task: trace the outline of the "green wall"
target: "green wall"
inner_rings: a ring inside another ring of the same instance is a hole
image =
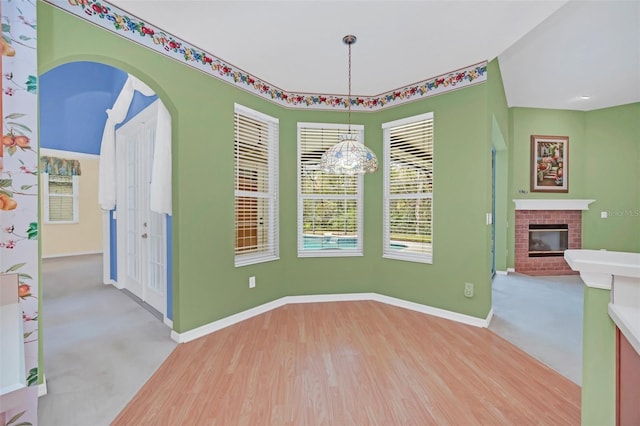
[[[597,199],[583,215],[583,247],[588,248],[621,251],[640,252],[640,103],[637,103],[587,112],[585,116],[586,156],[583,175],[585,183],[585,198]],[[608,219],[601,219],[600,215],[601,211],[608,211]]]
[[[346,113],[286,109],[137,45],[39,1],[39,35],[38,56],[40,74],[69,61],[90,60],[116,66],[135,75],[153,88],[166,105],[173,117],[173,191],[174,197],[173,236],[174,330],[183,332],[287,295],[335,293],[376,292],[481,318],[487,317],[491,304],[488,228],[485,224],[485,213],[490,211],[490,148],[486,83],[374,113],[352,113],[353,124],[365,124],[365,141],[381,157],[383,152],[381,123],[430,111],[435,116],[434,261],[432,265],[382,259],[382,171],[365,177],[364,256],[349,258],[298,259],[296,255],[296,125],[297,121],[346,123]],[[233,267],[234,224],[233,169],[233,106],[236,102],[280,119],[280,260],[238,268]],[[463,298],[464,282],[476,284],[474,299]],[[248,289],[248,276],[256,276],[256,289]]]
[[[615,401],[616,395],[615,364],[615,325],[608,314],[608,306],[611,291],[584,286],[584,295],[583,346],[581,421],[583,425],[595,426],[615,424]]]
[[[586,186],[583,178],[586,155],[585,148],[585,123],[584,112],[527,108],[510,108],[510,131],[511,147],[509,167],[509,199],[508,206],[509,212],[508,223],[512,226],[508,226],[508,264],[511,269],[514,265],[514,250],[515,206],[512,199],[558,199],[573,198],[578,199],[589,198],[586,193]],[[569,137],[569,162],[568,193],[530,193],[530,135],[556,135]]]
[[[640,119],[640,103],[620,106],[587,112],[525,108],[510,108],[510,128],[512,145],[510,166],[509,198],[558,198],[595,199],[588,211],[583,211],[583,247],[621,251],[640,251]],[[569,194],[529,193],[529,182],[530,134],[569,136]],[[514,229],[510,226],[508,234],[508,247],[514,248]],[[509,205],[509,223],[514,223],[515,207],[511,201]],[[513,249],[509,251],[508,263],[511,268],[514,264]],[[601,219],[600,211],[609,211],[609,219]]]
[[[498,61],[497,58],[488,64],[488,81],[487,86],[488,94],[487,98],[488,104],[489,139],[496,152],[495,171],[495,213],[493,219],[495,226],[495,270],[500,271],[506,271],[508,247],[507,242],[507,216],[509,204],[508,193],[509,171],[509,145],[507,140],[509,133],[509,111]]]

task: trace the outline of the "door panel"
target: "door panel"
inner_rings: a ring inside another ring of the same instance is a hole
[[[124,238],[124,244],[118,244],[118,271],[126,271],[117,279],[124,287],[163,314],[166,314],[166,267],[166,220],[165,215],[152,212],[149,207],[149,201],[151,174],[157,117],[157,104],[154,103],[115,132],[119,170],[118,174],[122,182],[119,186],[118,200],[118,240]],[[120,255],[122,249],[124,254]]]

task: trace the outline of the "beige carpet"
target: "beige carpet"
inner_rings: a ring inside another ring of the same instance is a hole
[[[83,426],[108,425],[124,407],[177,345],[170,337],[170,329],[131,297],[112,286],[102,284],[102,255],[88,255],[44,260],[42,264],[43,307],[40,313],[43,322],[44,370],[49,393],[39,399],[38,422],[39,426]]]
[[[533,277],[520,274],[510,274],[506,276],[495,275],[493,282],[493,301],[494,316],[489,328],[496,333],[577,384],[581,386],[582,364],[583,291],[584,285],[578,275],[565,276]]]

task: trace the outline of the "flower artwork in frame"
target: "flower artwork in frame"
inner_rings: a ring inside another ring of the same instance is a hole
[[[565,136],[549,136],[531,135],[531,192],[547,192],[568,193],[568,148],[569,138]]]

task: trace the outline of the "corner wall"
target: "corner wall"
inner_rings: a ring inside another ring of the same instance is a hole
[[[508,212],[509,202],[508,195],[510,143],[508,139],[509,133],[509,112],[501,74],[498,59],[495,59],[488,64],[488,93],[487,97],[488,107],[488,120],[490,132],[489,137],[492,147],[495,151],[495,210],[493,220],[495,228],[495,251],[494,255],[496,271],[507,271],[507,256],[509,249],[507,244]]]
[[[583,215],[583,248],[625,251],[640,251],[640,161],[640,103],[631,104],[587,112],[525,108],[511,108],[509,112],[513,147],[511,155],[510,172],[509,199],[560,199],[567,198],[596,200]],[[532,134],[569,136],[569,192],[557,194],[549,193],[531,193],[529,188],[530,158],[530,138]],[[514,267],[514,228],[510,226],[508,234],[508,265]],[[509,202],[509,224],[514,223],[515,213],[514,203]],[[602,211],[609,212],[609,218],[601,219]]]

